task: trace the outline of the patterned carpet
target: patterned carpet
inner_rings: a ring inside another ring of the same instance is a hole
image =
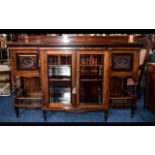
[[[16,115],[13,107],[13,103],[14,93],[12,96],[6,97],[0,97],[0,122],[44,122],[43,115],[42,111],[38,109],[36,110],[32,110],[20,109],[20,118],[16,118]],[[130,109],[110,109],[110,110],[107,122],[133,122],[155,122],[155,115],[143,107],[143,99],[137,101],[137,103],[138,107],[133,118],[131,118],[130,113]],[[79,113],[59,112],[61,111],[56,112],[50,111],[52,112],[48,112],[48,118],[47,122],[93,122],[105,122],[104,117],[104,113],[102,112],[91,112]]]

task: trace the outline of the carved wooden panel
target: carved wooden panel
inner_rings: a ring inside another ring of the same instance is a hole
[[[38,55],[36,54],[17,54],[17,69],[20,70],[37,70],[38,68]]]
[[[133,67],[133,54],[120,54],[116,53],[118,54],[113,54],[112,57],[112,68],[113,70],[117,70],[120,71],[118,70],[123,71],[121,70],[131,71]]]

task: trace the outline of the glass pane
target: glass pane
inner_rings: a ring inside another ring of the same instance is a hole
[[[72,68],[72,56],[70,55],[50,55],[48,58],[48,67],[49,85],[49,102],[52,103],[69,104],[71,103],[72,93],[71,95],[72,89]]]
[[[102,82],[94,81],[87,81],[83,82],[80,82],[80,103],[97,103],[101,104],[102,102]]]
[[[66,104],[71,103],[71,82],[61,81],[62,82],[58,81],[54,81],[56,82],[50,82],[50,103],[61,103]]]
[[[103,73],[103,67],[101,66],[90,66],[92,67],[88,66],[81,66],[80,69],[80,79],[102,79]]]
[[[104,55],[91,54],[83,55],[84,54],[80,55],[80,103],[95,103],[100,104],[102,103],[102,99],[103,79],[103,61],[103,57]]]
[[[54,67],[49,67],[49,77],[52,78],[62,79],[63,78],[70,78],[71,76],[71,67],[67,66],[69,67],[63,66],[55,66],[57,67],[52,66]]]

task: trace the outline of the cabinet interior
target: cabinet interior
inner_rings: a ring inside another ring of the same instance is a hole
[[[72,55],[49,55],[48,58],[48,69],[49,87],[49,103],[55,103],[66,104],[70,104],[72,99]]]
[[[104,71],[103,73],[104,64],[103,59],[104,61],[104,55],[90,54],[81,54],[80,57],[80,103],[83,104],[90,104],[95,103],[100,104],[102,103],[103,93],[102,94],[103,86],[103,79]]]

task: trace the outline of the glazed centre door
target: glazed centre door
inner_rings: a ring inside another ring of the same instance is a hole
[[[74,52],[66,50],[67,51],[62,51],[47,51],[45,55],[47,56],[41,55],[45,58],[44,64],[46,69],[44,76],[45,77],[43,83],[46,85],[42,86],[46,89],[42,90],[45,92],[46,107],[50,109],[52,109],[59,110],[64,109],[68,110],[73,108],[74,102],[73,104],[74,100],[72,93],[74,85],[75,87],[74,80],[75,76],[74,74],[75,56]]]
[[[109,72],[109,53],[107,52],[92,51],[86,52],[88,51],[81,51],[83,52],[78,52],[77,60],[78,64],[77,85],[77,106],[82,109],[98,109],[106,107],[108,107],[108,96]]]
[[[68,110],[73,111],[94,109],[98,110],[99,109],[104,110],[106,107],[108,110],[109,101],[108,99],[109,95],[109,82],[110,78],[109,74],[110,68],[109,59],[110,61],[110,55],[108,51],[79,51],[64,50],[60,51],[51,51],[41,52],[41,61],[42,83],[42,87],[44,94],[44,105],[46,109],[57,110]]]

